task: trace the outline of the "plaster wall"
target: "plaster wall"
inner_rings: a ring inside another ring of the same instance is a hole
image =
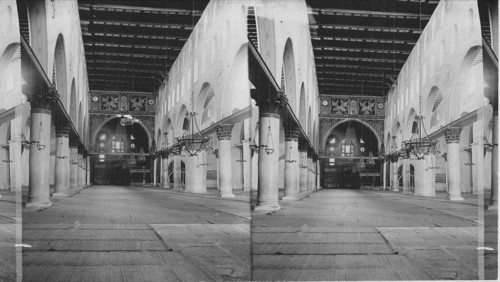
[[[52,80],[53,69],[56,56],[64,56],[65,65],[60,67],[66,69],[65,74],[64,81],[58,81],[57,86],[59,94],[67,98],[61,97],[61,100],[66,102],[64,106],[70,116],[75,127],[77,129],[85,144],[88,145],[88,135],[86,130],[88,126],[88,93],[89,89],[85,58],[85,53],[82,36],[78,5],[77,0],[58,0],[54,1],[46,0],[44,1],[29,1],[28,11],[28,15],[30,26],[30,45],[41,64],[48,77]],[[56,45],[59,39],[64,45],[64,53],[56,54]],[[74,88],[76,101],[71,101],[72,84],[73,80],[75,84]],[[75,107],[70,107],[73,102]]]
[[[319,97],[312,44],[311,40],[306,2],[302,0],[294,0],[292,1],[255,1],[255,8],[257,20],[258,38],[258,49],[278,84],[281,86],[282,66],[285,70],[285,91],[291,107],[313,145],[318,148],[318,133],[319,123],[318,119],[319,109]],[[305,98],[302,104],[300,95],[303,86]],[[293,62],[293,72],[288,67],[287,60]],[[293,74],[293,78],[287,77]],[[311,112],[309,118],[309,108]],[[283,13],[284,9],[288,12]]]

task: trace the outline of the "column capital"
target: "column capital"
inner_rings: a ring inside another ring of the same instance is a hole
[[[55,126],[55,128],[56,136],[63,137],[69,137],[70,129],[70,128],[69,124],[65,121],[56,121]]]
[[[40,93],[34,93],[31,99],[30,98],[31,107],[31,111],[34,112],[42,112],[46,113],[51,114],[51,110],[53,103],[54,103],[59,99],[59,95],[57,91],[54,87],[50,87],[50,88],[40,91]]]
[[[285,123],[284,133],[285,137],[285,140],[290,141],[297,141],[299,136],[299,131],[297,126],[296,125],[289,122]]]
[[[69,142],[69,147],[76,148],[80,147],[79,146],[79,141],[75,138],[71,136],[70,135]]]
[[[447,143],[458,143],[460,140],[460,135],[462,128],[460,127],[450,127],[446,129],[445,128],[444,134],[445,132],[445,138]]]
[[[308,143],[304,140],[299,138],[298,146],[298,150],[301,152],[307,152],[308,150]]]
[[[281,91],[276,93],[276,95],[271,95],[267,97],[260,98],[257,102],[257,106],[259,106],[259,117],[270,117],[279,118],[281,110],[287,105],[288,101],[283,91]]]
[[[216,127],[216,133],[219,141],[220,140],[230,140],[231,138],[232,129],[234,125],[232,124],[221,124]]]

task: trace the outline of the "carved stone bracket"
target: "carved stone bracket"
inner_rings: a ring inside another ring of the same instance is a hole
[[[218,140],[230,140],[231,138],[232,129],[234,125],[232,124],[222,124],[218,126],[217,125],[216,132]]]
[[[55,124],[55,128],[56,136],[67,137],[69,136],[70,131],[70,127],[68,123],[69,122],[64,121],[59,119]]]
[[[296,142],[299,136],[299,131],[297,125],[291,121],[288,121],[284,123],[285,131],[284,129],[285,140],[288,140],[293,141],[294,139]]]
[[[262,98],[258,100],[257,105],[259,108],[260,116],[272,116],[278,118],[282,109],[287,105],[288,101],[287,97],[285,96],[284,92],[278,92],[275,96],[267,97],[262,97]]]
[[[298,146],[298,150],[302,152],[308,151],[308,144],[305,140],[301,139],[299,139]]]
[[[30,101],[32,110],[39,111],[41,110],[50,112],[53,105],[59,99],[59,95],[57,91],[54,87],[50,87],[50,88],[46,90],[36,94],[32,96],[32,98]]]
[[[448,128],[444,131],[445,135],[446,142],[449,143],[458,143],[460,140],[460,135],[462,128],[460,127],[451,127],[449,128]]]

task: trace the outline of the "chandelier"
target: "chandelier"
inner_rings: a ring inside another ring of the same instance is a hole
[[[185,126],[185,130],[183,136],[177,139],[183,145],[190,156],[196,156],[202,149],[204,144],[208,142],[210,138],[203,135],[199,129],[196,119],[197,112],[191,111],[186,114],[187,119],[188,117],[188,122]]]
[[[424,126],[423,121],[423,115],[416,115],[415,118],[417,126],[414,125],[412,129],[412,135],[409,140],[403,141],[402,148],[408,156],[413,155],[419,160],[423,159],[430,153],[434,153],[437,141],[429,138]]]
[[[121,125],[124,126],[128,126],[133,124],[134,123],[139,122],[139,120],[135,118],[134,118],[130,115],[118,115],[116,116],[121,117],[120,122]]]

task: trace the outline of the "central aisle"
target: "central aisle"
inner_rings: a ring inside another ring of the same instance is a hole
[[[23,209],[23,243],[32,246],[23,249],[23,281],[165,281],[180,280],[184,281],[241,280],[248,280],[250,273],[250,244],[249,206],[246,202],[223,199],[216,199],[203,196],[176,193],[160,189],[137,187],[107,186],[92,186],[71,197],[54,201],[54,206],[40,211],[29,209]]]
[[[352,190],[322,190],[298,202],[285,203],[282,209],[273,213],[253,213],[252,224],[253,280],[260,280],[391,280],[468,279],[478,279],[478,237],[477,206],[443,201],[396,195],[384,192]]]

